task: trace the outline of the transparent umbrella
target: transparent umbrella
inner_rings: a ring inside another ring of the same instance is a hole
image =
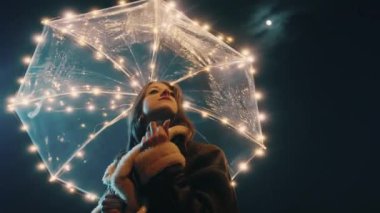
[[[196,141],[215,144],[223,149],[230,163],[231,175],[235,178],[239,172],[246,169],[246,164],[264,149],[252,72],[253,57],[238,52],[175,9],[171,4],[158,0],[144,0],[123,5],[46,22],[41,38],[16,97],[10,100],[9,107],[15,109],[51,176],[51,181],[63,182],[69,190],[84,192],[91,198],[104,191],[101,178],[105,169],[119,151],[126,146],[128,136],[126,119],[135,97],[139,92],[143,85],[151,81],[168,81],[179,86],[183,89],[186,100],[184,106],[197,131]]]

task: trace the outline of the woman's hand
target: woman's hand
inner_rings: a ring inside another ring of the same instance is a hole
[[[101,209],[102,213],[122,213],[124,212],[126,208],[126,204],[121,198],[114,194],[106,194],[104,198],[101,203]]]
[[[166,120],[163,124],[162,126],[156,125],[158,124],[154,121],[150,122],[147,129],[145,136],[142,138],[141,142],[143,145],[143,149],[156,145],[160,143],[167,142],[169,141],[169,132],[170,120]]]

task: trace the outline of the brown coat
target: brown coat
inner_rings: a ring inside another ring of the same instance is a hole
[[[175,165],[168,167],[158,174],[149,180],[149,182],[141,187],[146,200],[148,212],[156,213],[167,212],[196,213],[200,212],[219,213],[233,213],[238,212],[236,196],[235,192],[230,183],[231,179],[228,170],[228,165],[223,151],[214,145],[190,142],[185,146],[176,144],[187,161],[185,167]]]

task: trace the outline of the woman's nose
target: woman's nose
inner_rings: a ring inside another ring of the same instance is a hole
[[[164,96],[169,96],[169,91],[167,89],[165,90],[161,93],[161,97]]]

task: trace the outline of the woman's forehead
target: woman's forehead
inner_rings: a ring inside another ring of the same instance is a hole
[[[151,84],[148,86],[148,89],[156,88],[161,89],[167,89],[171,90],[171,88],[165,84],[163,83],[156,82]]]

